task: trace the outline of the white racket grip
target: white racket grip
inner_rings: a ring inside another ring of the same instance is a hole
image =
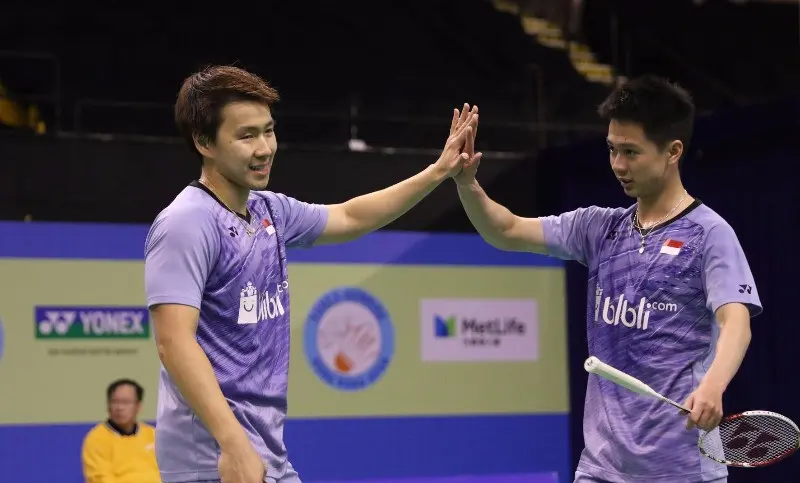
[[[601,361],[596,356],[591,356],[584,362],[584,367],[587,372],[592,373],[609,380],[630,390],[637,393],[661,399],[663,397],[646,384],[639,380]]]

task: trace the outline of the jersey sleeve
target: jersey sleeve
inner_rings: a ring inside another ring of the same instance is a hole
[[[603,227],[610,216],[612,209],[590,206],[563,213],[559,215],[546,216],[539,218],[542,223],[546,248],[550,255],[561,259],[577,261],[585,266],[589,266],[594,258],[599,241],[599,237],[604,233]]]
[[[733,228],[726,224],[720,223],[710,228],[705,241],[703,252],[703,281],[708,309],[715,313],[719,307],[728,303],[742,303],[747,307],[752,318],[761,313],[762,308],[755,282],[745,255]]]
[[[111,462],[110,446],[94,429],[87,434],[83,442],[81,454],[82,467],[86,483],[114,483],[114,474]]]
[[[187,305],[199,309],[206,282],[219,254],[220,246],[219,234],[213,219],[207,211],[195,210],[185,210],[176,212],[163,213],[153,224],[147,238],[145,250],[145,288],[148,306],[168,303]]]
[[[322,234],[325,228],[328,218],[328,211],[325,205],[306,203],[279,193],[273,193],[274,198],[277,202],[277,208],[281,210],[284,225],[283,227],[286,246],[290,248],[304,248],[311,247]]]

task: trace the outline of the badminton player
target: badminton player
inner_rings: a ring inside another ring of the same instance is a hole
[[[283,436],[287,407],[291,284],[287,269],[286,248],[346,242],[383,227],[407,211],[444,180],[459,172],[468,157],[461,152],[472,135],[477,115],[465,111],[453,121],[453,130],[438,160],[417,175],[388,188],[333,205],[310,204],[266,190],[277,149],[275,125],[270,108],[279,96],[262,78],[237,68],[214,66],[186,78],[175,103],[175,123],[202,165],[200,178],[186,186],[156,218],[146,239],[145,284],[148,304],[152,313],[161,368],[156,431],[156,456],[164,483],[218,481],[225,483],[300,482],[298,475],[289,462]]]
[[[613,91],[599,107],[599,115],[608,122],[607,142],[611,169],[625,194],[636,200],[631,206],[616,208],[586,207],[554,216],[522,219],[490,199],[474,178],[481,156],[469,146],[470,161],[455,179],[462,204],[473,225],[487,242],[503,250],[536,252],[578,262],[588,267],[587,324],[589,353],[648,384],[671,399],[682,400],[691,411],[683,422],[673,407],[654,399],[643,397],[590,374],[584,409],[584,447],[575,477],[575,482],[654,482],[665,483],[724,482],[728,477],[726,467],[701,456],[697,448],[698,428],[714,429],[722,416],[722,394],[738,369],[750,342],[750,319],[762,311],[758,294],[746,257],[732,228],[718,213],[688,192],[682,185],[679,168],[693,132],[694,104],[686,90],[662,78],[647,76],[630,81]]]

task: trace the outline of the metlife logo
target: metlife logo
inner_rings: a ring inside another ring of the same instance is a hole
[[[538,359],[538,306],[535,300],[529,299],[423,299],[420,304],[421,338],[422,361],[433,362],[480,361],[534,361]]]

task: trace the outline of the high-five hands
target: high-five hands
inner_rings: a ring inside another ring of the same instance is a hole
[[[458,127],[457,121],[469,115],[474,115],[474,125],[471,135],[467,138],[465,146],[462,152],[462,159],[465,154],[466,158],[462,165],[461,169],[453,178],[458,185],[469,185],[475,182],[475,177],[482,157],[482,153],[475,153],[474,142],[477,135],[478,121],[478,106],[472,106],[471,110],[469,105],[465,103],[461,112],[455,109],[450,132],[452,137]]]
[[[470,160],[471,154],[474,149],[474,139],[477,128],[478,120],[478,110],[476,105],[470,110],[468,104],[464,104],[464,109],[459,112],[458,109],[454,109],[450,130],[450,134],[441,155],[435,165],[448,177],[454,177],[460,174],[464,167]]]

